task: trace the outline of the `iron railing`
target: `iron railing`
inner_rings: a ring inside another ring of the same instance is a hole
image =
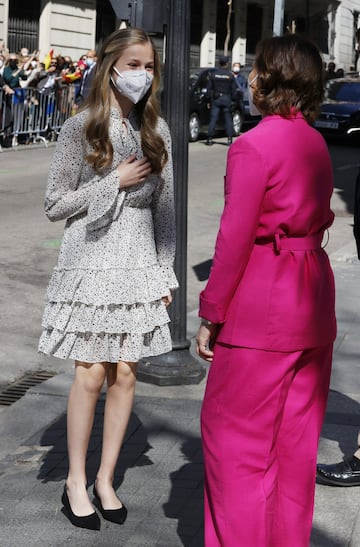
[[[72,115],[75,99],[76,86],[70,84],[54,90],[46,90],[42,92],[34,88],[16,88],[11,96],[0,90],[0,137],[3,143],[9,146],[16,146],[21,139],[24,143],[43,142],[46,147],[49,140],[55,140],[65,120]]]

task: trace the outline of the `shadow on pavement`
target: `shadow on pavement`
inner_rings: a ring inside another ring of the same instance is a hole
[[[328,535],[323,531],[314,526],[312,530],[311,541],[311,547],[344,547],[344,542],[341,540],[336,540]]]
[[[334,171],[334,187],[338,190],[338,194],[346,205],[346,212],[352,215],[354,211],[354,200],[355,182],[358,170],[353,161],[353,152],[354,148],[359,149],[360,139],[344,139],[326,138],[327,142],[332,159]],[[356,163],[360,166],[360,160]]]
[[[357,448],[357,436],[360,429],[360,404],[356,401],[338,391],[330,390],[328,404],[323,427],[321,437],[337,442],[340,449],[344,456],[351,456]],[[335,462],[327,462],[330,463],[337,463]]]
[[[193,266],[193,270],[199,282],[200,281],[206,281],[209,277],[212,264],[212,259],[209,259],[201,263],[197,264]]]
[[[170,474],[172,486],[168,501],[163,505],[165,516],[174,519],[178,519],[177,533],[185,547],[201,547],[203,543],[203,461],[201,443],[201,438],[193,437],[185,441],[181,447],[182,451],[188,462],[178,470]]]
[[[126,472],[132,468],[132,474],[127,478],[129,489],[133,489],[133,500],[143,521],[139,521],[139,526],[149,533],[149,523],[155,522],[167,539],[174,538],[175,529],[171,524],[171,520],[176,520],[176,534],[184,547],[203,547],[203,462],[200,436],[198,432],[198,423],[199,401],[192,402],[181,400],[145,399],[140,401],[140,413],[143,419],[139,419],[136,412],[132,413],[115,475],[115,489],[119,488]],[[351,454],[356,447],[357,433],[360,426],[360,407],[359,403],[337,391],[331,391],[330,393],[322,437],[337,442],[343,454]],[[40,445],[52,447],[44,458],[37,477],[42,483],[65,481],[68,465],[66,443],[66,415],[64,414],[46,429],[42,436]],[[90,484],[94,481],[99,462],[101,446],[104,398],[98,402],[89,448],[87,464],[87,474]],[[327,535],[326,531],[315,524],[312,534],[312,547],[344,547],[335,534]],[[150,466],[142,475],[140,468],[145,466]],[[137,532],[129,530],[130,535]]]
[[[44,459],[37,478],[43,482],[61,481],[66,479],[68,468],[66,427],[66,414],[63,414],[56,422],[52,423],[44,433],[41,439],[41,446],[53,446]],[[147,456],[146,453],[151,447],[147,440],[146,432],[136,414],[132,413],[125,436],[124,445],[119,458],[115,472],[114,484],[116,489],[121,485],[126,471],[129,467],[149,465],[153,463]],[[86,466],[86,470],[89,484],[93,484],[99,466],[100,460],[102,441],[103,417],[105,401],[102,397],[97,403],[94,422],[89,444]]]
[[[166,533],[171,535],[172,526],[166,527],[167,519],[178,519],[176,530],[183,547],[203,547],[203,481],[201,441],[199,436],[192,435],[190,425],[188,434],[183,426],[176,428],[176,419],[172,422],[168,420],[167,410],[160,405],[159,410],[163,413],[144,414],[144,420],[140,420],[134,411],[131,415],[124,442],[116,468],[114,482],[115,490],[120,487],[128,470],[134,468],[131,477],[127,479],[130,496],[140,515],[139,525],[148,528],[148,522],[155,521]],[[52,447],[43,458],[37,479],[44,483],[65,481],[68,469],[66,434],[66,414],[64,414],[44,431],[40,441],[41,446]],[[103,395],[97,405],[94,423],[90,440],[86,468],[89,486],[94,482],[99,465],[101,452],[103,416],[105,401]],[[151,465],[148,473],[142,474],[138,468]],[[146,454],[154,448],[153,460]],[[174,405],[176,411],[176,401],[169,401],[169,408]],[[187,412],[185,404],[181,401],[183,412]],[[153,443],[149,444],[149,439],[154,439]],[[149,499],[156,502],[149,504]],[[148,479],[149,486],[145,487]]]

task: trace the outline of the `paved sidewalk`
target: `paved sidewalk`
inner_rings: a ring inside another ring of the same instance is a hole
[[[72,379],[72,374],[61,374],[32,389],[20,400],[0,413],[0,493],[1,505],[0,509],[1,547],[63,546],[69,544],[79,546],[168,547],[185,546],[198,547],[202,546],[202,460],[199,430],[199,414],[204,384],[197,386],[159,387],[138,383],[137,395],[116,475],[116,486],[121,484],[120,493],[130,512],[125,525],[120,527],[102,520],[101,533],[73,528],[62,513],[60,500],[67,469],[66,442],[66,398]],[[102,416],[104,401],[102,396],[98,404],[88,457],[88,481],[93,481],[98,466]]]
[[[73,528],[62,512],[60,501],[67,469],[66,442],[66,402],[73,375],[71,371],[63,373],[29,390],[24,397],[10,407],[0,409],[0,547],[61,547],[65,545],[93,547],[203,547],[202,478],[202,461],[199,424],[199,414],[206,380],[195,386],[159,387],[138,383],[135,404],[117,470],[116,481],[120,495],[130,511],[125,525],[120,527],[102,520],[101,533]],[[334,236],[330,238],[329,251],[336,278],[338,330],[329,404],[319,450],[319,462],[330,463],[341,460],[344,454],[351,454],[355,448],[360,421],[360,387],[359,383],[360,343],[360,263],[357,259],[349,227],[351,219],[339,216],[336,222]],[[360,488],[335,488],[318,485],[311,547],[360,547]],[[201,186],[194,183],[191,191],[194,198],[191,204],[190,222],[197,222],[197,238],[189,241],[190,266],[207,259],[216,227],[215,216],[222,206],[218,198],[220,189],[214,183],[206,195],[207,202],[202,215],[197,211],[198,203],[205,199]],[[102,396],[99,402],[89,451],[88,466],[89,481],[93,480],[98,462],[101,437],[101,417],[104,401]],[[188,314],[188,336],[193,340],[198,322],[193,306]],[[202,283],[192,279],[193,272],[189,272],[190,282],[188,300],[192,303]],[[203,162],[209,161],[210,153],[204,146]],[[204,166],[197,164],[195,169],[202,170]]]
[[[202,486],[202,460],[199,427],[199,416],[205,381],[196,386],[159,387],[138,383],[136,399],[124,446],[119,462],[116,478],[120,493],[129,510],[128,519],[123,527],[103,521],[101,533],[73,528],[62,513],[60,500],[67,468],[66,445],[66,399],[73,374],[61,374],[29,390],[22,399],[0,412],[0,500],[1,547],[51,547],[67,545],[108,547],[118,545],[125,547],[203,547]],[[333,262],[337,285],[339,334],[336,347],[329,405],[319,450],[319,462],[333,462],[354,451],[360,420],[359,360],[360,348],[359,324],[360,267],[351,244],[343,253],[334,253]],[[360,547],[360,488],[334,488],[318,485],[311,547]],[[99,402],[89,452],[88,465],[89,481],[93,480],[97,468],[101,438],[101,416],[104,403],[103,396]],[[194,311],[188,315],[189,337],[194,335],[197,323]]]
[[[337,291],[337,309],[338,331],[333,362],[333,368],[327,412],[320,442],[318,461],[322,463],[334,463],[342,460],[344,455],[351,455],[356,447],[358,430],[360,429],[360,346],[360,263],[354,255],[352,259],[337,262],[333,254],[333,262]],[[314,525],[311,545],[315,547],[360,547],[360,487],[344,488],[317,485]]]

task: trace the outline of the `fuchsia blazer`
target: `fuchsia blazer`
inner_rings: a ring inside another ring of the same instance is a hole
[[[289,120],[277,115],[267,116],[253,129],[239,137],[229,149],[225,185],[225,205],[221,220],[210,277],[205,289],[201,294],[199,316],[222,325],[217,340],[230,345],[269,350],[289,352],[324,345],[333,341],[337,333],[334,307],[334,281],[327,254],[321,247],[324,231],[332,224],[334,215],[330,208],[330,200],[333,188],[332,166],[327,147],[321,135],[309,125],[300,112],[294,112]]]

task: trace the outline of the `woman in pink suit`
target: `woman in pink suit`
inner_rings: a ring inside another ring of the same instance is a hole
[[[309,543],[312,521],[318,441],[326,406],[336,325],[334,306],[334,281],[327,254],[321,246],[325,230],[332,224],[334,216],[329,206],[333,185],[331,161],[323,137],[308,124],[315,119],[323,96],[322,60],[316,46],[296,34],[264,40],[258,47],[253,70],[248,79],[254,103],[264,118],[255,128],[239,137],[229,150],[225,182],[225,205],[217,238],[212,270],[206,287],[200,296],[200,316],[202,321],[197,338],[199,356],[212,362],[201,415],[205,471],[205,547],[307,547]]]

